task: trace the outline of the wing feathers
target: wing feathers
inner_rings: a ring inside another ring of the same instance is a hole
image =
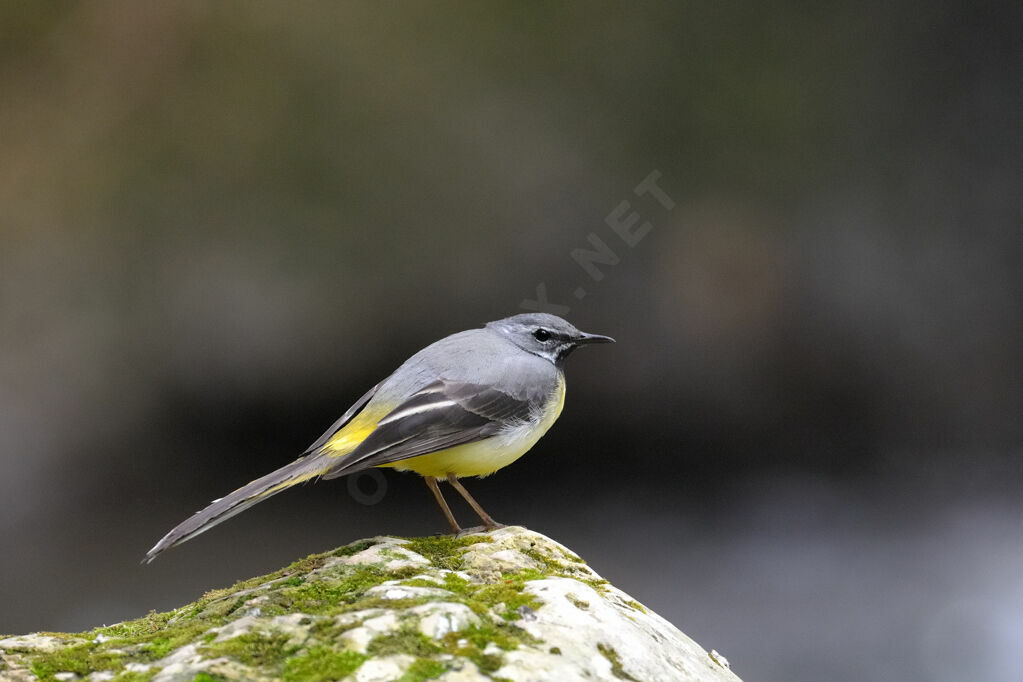
[[[452,400],[439,400],[437,401],[411,406],[405,406],[394,411],[378,422],[377,427],[382,426],[413,415],[433,410],[443,409],[458,404]]]
[[[448,382],[441,380],[429,385],[409,398],[377,423],[376,429],[322,478],[331,479],[370,467],[391,463],[491,437],[510,424],[525,422],[533,417],[537,406],[496,389],[475,384]]]

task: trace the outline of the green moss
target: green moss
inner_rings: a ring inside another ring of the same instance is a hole
[[[392,546],[382,547],[378,554],[388,560],[408,561],[413,559],[409,552],[403,550]]]
[[[237,597],[252,596],[250,593],[262,587],[268,587],[272,584],[297,575],[303,575],[324,565],[326,559],[324,555],[311,555],[273,573],[237,582],[229,588],[214,590],[206,593],[200,601],[211,602],[232,596]]]
[[[264,615],[299,612],[315,615],[333,615],[370,608],[404,608],[426,602],[425,598],[394,600],[363,596],[368,589],[395,578],[401,574],[390,573],[377,566],[369,565],[338,567],[337,574],[306,581],[298,585],[284,584],[268,594],[266,603],[260,605]]]
[[[370,597],[365,597],[346,605],[338,607],[333,613],[339,614],[372,609],[380,609],[401,610],[406,609],[426,603],[432,600],[430,597],[422,597],[403,599],[387,599],[383,597],[375,596]]]
[[[522,553],[532,559],[540,565],[545,573],[549,575],[559,575],[567,573],[570,569],[562,563],[543,553],[531,547],[530,549],[522,550]]]
[[[362,540],[350,544],[334,551],[330,555],[337,557],[343,557],[352,556],[361,552],[375,545],[376,543],[370,540]]]
[[[646,608],[638,602],[629,598],[628,600],[623,600],[622,603],[629,608],[644,613],[648,612]]]
[[[310,555],[299,560],[280,570],[267,576],[254,578],[248,581],[243,581],[236,586],[236,589],[240,589],[250,584],[254,587],[269,581],[277,579],[281,577],[288,577],[296,574],[305,575],[324,566],[327,560],[327,554],[322,553]]]
[[[122,672],[115,676],[112,682],[148,682],[152,679],[156,672],[155,670],[151,671],[141,672],[128,671]]]
[[[405,566],[398,568],[389,570],[390,578],[398,580],[410,578],[421,573],[422,573],[422,567],[416,566]]]
[[[337,651],[327,646],[316,646],[310,648],[306,653],[289,658],[286,662],[281,679],[285,682],[324,682],[341,679],[355,672],[367,658],[365,655],[350,651]]]
[[[324,618],[316,621],[311,624],[309,632],[314,641],[327,641],[331,642],[336,641],[345,632],[360,626],[360,621],[355,621],[343,624],[339,624],[334,618]]]
[[[535,549],[531,548],[522,552],[541,565],[543,572],[550,576],[564,577],[579,581],[589,586],[602,595],[607,593],[608,580],[584,577],[591,574],[581,570],[579,566],[585,566],[585,562],[580,559],[568,554],[565,550],[560,550],[561,554],[567,558],[573,565],[566,565]]]
[[[512,624],[501,624],[475,626],[447,634],[441,641],[446,652],[453,655],[468,658],[484,673],[492,673],[504,664],[500,655],[483,652],[491,643],[500,649],[506,651],[514,650],[524,643],[535,644],[539,641],[525,631]]]
[[[561,547],[556,547],[559,553],[570,563],[582,565],[586,565],[586,561],[580,557]]]
[[[569,566],[536,549],[535,541],[529,549],[522,550],[523,554],[527,555],[541,566],[544,573],[548,576],[564,577],[579,581],[589,586],[602,595],[607,593],[608,580],[596,579],[585,577],[592,574],[580,568],[586,565],[585,561],[561,548],[557,548],[559,552],[569,563]]]
[[[500,668],[502,664],[501,657],[496,655],[482,653],[485,647],[485,643],[481,647],[479,643],[470,640],[459,644],[459,640],[453,640],[453,643],[449,645],[449,652],[454,655],[470,659],[477,667],[481,672],[485,674],[493,672]]]
[[[255,632],[249,632],[221,642],[213,642],[202,647],[199,651],[209,658],[225,656],[236,660],[248,666],[271,668],[277,668],[290,655],[296,651],[298,647],[288,643],[288,637],[282,634],[273,634],[265,635]]]
[[[235,596],[231,595],[207,603],[201,608],[197,608],[191,612],[185,615],[185,619],[208,618],[217,618],[226,617],[230,615],[235,611],[243,606],[246,601],[252,597],[247,595]]]
[[[165,627],[155,632],[137,637],[133,640],[141,645],[142,659],[149,661],[159,660],[174,650],[194,640],[211,627],[211,623],[203,620],[184,623],[176,627]],[[210,639],[216,635],[210,634]]]
[[[476,588],[467,580],[456,573],[445,573],[443,578],[444,582],[444,588],[456,594],[468,594]]]
[[[118,639],[133,640],[138,637],[153,633],[165,627],[168,621],[175,612],[157,613],[151,610],[147,615],[140,618],[111,626],[101,627],[93,631],[93,636],[102,634],[107,637]]]
[[[443,663],[425,658],[420,658],[413,662],[403,675],[396,682],[423,682],[430,679],[435,679],[447,671],[447,666]]]
[[[169,612],[161,613],[152,612],[138,619],[94,630],[76,637],[87,641],[52,653],[31,652],[30,667],[41,680],[51,680],[57,672],[72,672],[83,676],[99,670],[118,670],[128,661],[154,662],[187,643],[201,640],[206,642],[208,648],[247,662],[281,658],[281,642],[265,638],[249,641],[244,637],[215,645],[208,643],[216,636],[208,630],[224,625],[231,615],[270,583],[283,582],[274,593],[289,596],[283,604],[261,604],[262,614],[284,613],[286,608],[308,607],[310,611],[335,610],[337,601],[355,602],[362,590],[391,577],[372,567],[354,567],[337,581],[324,585],[318,580],[308,587],[302,573],[324,566],[324,555],[312,555],[270,575],[239,582],[231,588],[208,592],[195,602]],[[122,673],[116,679],[131,682],[151,678],[149,673]],[[72,635],[60,634],[59,638],[70,640]],[[106,640],[98,643],[94,641],[100,634]],[[247,593],[239,596],[238,589]]]
[[[387,580],[391,577],[375,566],[356,566],[339,578],[323,579],[305,582],[296,586],[285,586],[276,592],[276,601],[287,610],[313,614],[320,613],[340,603],[350,602],[367,589]]]
[[[221,675],[213,674],[205,672],[198,672],[191,682],[228,682],[227,678]]]
[[[71,672],[84,676],[99,670],[114,670],[120,682],[144,682],[158,672],[128,673],[122,667],[129,661],[153,663],[188,643],[197,643],[205,657],[224,656],[289,681],[339,679],[356,670],[369,655],[410,654],[418,658],[401,679],[416,682],[440,676],[451,666],[435,659],[439,653],[469,658],[486,675],[502,666],[501,653],[482,653],[490,644],[505,652],[524,644],[540,644],[524,630],[514,626],[522,608],[539,609],[543,602],[525,589],[530,582],[555,575],[576,579],[602,591],[607,581],[589,579],[578,558],[563,551],[550,556],[541,544],[525,551],[539,567],[502,575],[497,582],[477,583],[451,571],[462,569],[464,548],[493,539],[483,534],[463,537],[441,536],[411,539],[392,553],[396,558],[412,551],[430,560],[435,568],[446,569],[441,582],[414,577],[429,569],[416,565],[389,572],[381,565],[334,565],[311,576],[308,572],[324,568],[330,556],[351,556],[378,544],[372,541],[360,541],[326,554],[309,556],[273,573],[238,582],[230,588],[210,591],[194,602],[166,613],[151,612],[139,619],[77,635],[53,633],[68,645],[58,653],[28,652],[24,655],[39,679],[52,680],[57,672]],[[483,625],[452,633],[439,642],[424,636],[411,624],[371,642],[368,655],[336,650],[328,645],[359,622],[338,625],[333,615],[376,608],[398,611],[436,600],[430,597],[394,600],[365,594],[367,590],[388,580],[398,580],[409,586],[442,587],[453,595],[442,600],[462,603],[482,618]],[[302,649],[282,634],[263,635],[252,632],[221,642],[214,642],[217,629],[235,618],[257,597],[261,617],[297,612],[307,614],[312,640],[328,644]],[[618,677],[629,680],[612,648],[601,649]],[[221,678],[207,671],[196,678],[208,682]],[[572,597],[579,608],[588,606],[584,600]],[[492,623],[494,613],[502,618]]]
[[[441,584],[434,580],[422,578],[416,578],[412,579],[403,580],[400,584],[404,586],[417,587],[440,588]]]
[[[68,647],[54,652],[46,653],[41,653],[35,656],[30,666],[33,673],[41,680],[53,680],[55,674],[62,672],[70,672],[80,675],[87,675],[93,671],[113,669],[119,667],[122,656],[105,651],[93,644],[87,643]]]
[[[461,554],[458,550],[468,546],[482,542],[493,542],[491,537],[484,535],[474,535],[462,537],[458,537],[447,535],[416,538],[405,538],[408,542],[403,546],[421,555],[431,561],[436,567],[457,570],[463,565]]]
[[[491,607],[504,603],[504,608],[500,615],[506,620],[518,620],[521,616],[519,609],[524,606],[534,610],[539,609],[542,605],[542,601],[534,595],[524,591],[525,584],[530,581],[545,578],[544,574],[534,569],[526,569],[517,572],[503,574],[501,582],[480,586],[473,592],[473,598]]]
[[[524,639],[532,640],[531,636],[523,630],[511,625],[483,625],[474,626],[446,635],[444,641],[450,646],[459,646],[462,639],[482,650],[491,643],[506,651],[515,650]]]
[[[455,601],[465,604],[479,616],[486,617],[493,607],[502,604],[501,615],[506,620],[516,620],[522,617],[518,611],[523,605],[533,609],[541,608],[542,603],[536,596],[524,591],[525,583],[545,577],[543,573],[534,569],[526,569],[522,571],[504,574],[500,582],[492,584],[483,584],[470,582],[456,573],[450,572],[445,574],[442,587],[455,595]],[[438,587],[437,583],[421,579],[405,581],[403,584],[419,586]]]
[[[566,596],[567,600],[573,604],[577,608],[581,610],[587,610],[589,607],[589,603],[584,600],[580,599],[575,595],[567,592]]]
[[[470,607],[477,616],[487,618],[492,608],[502,604],[499,615],[506,621],[516,621],[523,617],[519,611],[524,605],[536,609],[544,603],[534,595],[525,591],[526,583],[546,577],[541,573],[531,568],[520,572],[503,574],[499,583],[473,583],[454,573],[445,573],[443,585],[421,579],[404,581],[403,585],[422,587],[441,587],[454,595],[454,599],[447,598]],[[428,597],[421,601],[434,601]]]
[[[206,613],[207,602],[205,598],[172,612],[160,613],[151,612],[142,618],[112,626],[99,628],[85,635],[93,639],[100,635],[108,639],[101,647],[106,648],[131,648],[131,659],[140,662],[150,662],[160,659],[175,649],[200,637],[202,633],[225,622],[225,615],[236,608],[233,600],[224,600],[231,607]]]
[[[371,641],[367,647],[367,652],[371,657],[385,656],[395,654],[407,654],[419,657],[427,657],[440,653],[442,649],[436,642],[420,632],[411,625],[405,625],[394,632],[379,636]]]
[[[606,595],[608,591],[607,587],[610,583],[604,579],[590,579],[577,576],[568,575],[563,577],[568,577],[582,583],[587,585],[600,595]]]
[[[598,651],[611,663],[612,669],[612,674],[619,679],[628,680],[632,682],[639,682],[638,680],[625,671],[621,663],[619,655],[613,647],[598,642]]]
[[[553,655],[561,655],[562,653],[561,649],[558,647],[552,647],[549,649],[549,653]]]

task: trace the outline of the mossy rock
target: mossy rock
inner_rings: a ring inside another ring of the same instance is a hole
[[[176,610],[82,633],[41,633],[0,639],[0,681],[112,680],[118,682],[213,682],[226,680],[371,681],[572,680],[608,680],[737,681],[722,656],[705,651],[663,619],[606,582],[571,551],[547,537],[517,526],[458,537],[399,538],[377,537],[303,559],[279,571],[212,592]]]

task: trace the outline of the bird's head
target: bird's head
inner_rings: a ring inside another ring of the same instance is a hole
[[[572,351],[582,345],[593,343],[613,343],[614,339],[607,336],[583,332],[564,319],[548,313],[526,313],[487,323],[486,328],[506,338],[520,348],[560,366]]]

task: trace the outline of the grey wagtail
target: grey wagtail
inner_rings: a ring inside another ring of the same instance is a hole
[[[469,494],[458,478],[490,474],[520,458],[544,435],[561,413],[565,398],[564,360],[581,344],[614,342],[609,336],[583,333],[562,318],[546,313],[527,313],[491,322],[480,328],[457,333],[433,343],[409,358],[392,374],[367,392],[296,460],[215,501],[171,530],[145,555],[147,564],[168,548],[188,540],[282,490],[314,478],[332,479],[374,467],[389,467],[422,475],[455,534],[461,531],[437,484],[443,478],[466,499],[488,529],[500,527]]]

